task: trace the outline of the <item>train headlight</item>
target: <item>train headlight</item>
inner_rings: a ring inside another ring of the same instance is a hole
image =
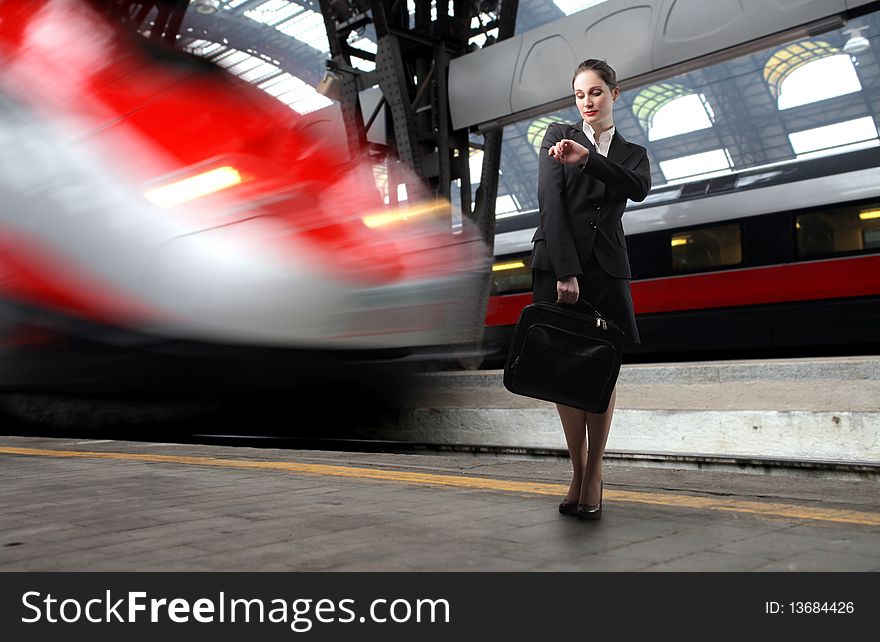
[[[146,197],[153,203],[162,207],[170,207],[194,200],[232,187],[242,182],[242,176],[238,170],[230,166],[224,166],[156,187],[146,192]]]

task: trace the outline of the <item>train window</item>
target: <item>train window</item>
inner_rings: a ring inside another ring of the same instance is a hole
[[[681,194],[682,199],[699,197],[705,195],[709,185],[708,181],[698,181],[700,182],[695,182],[684,185]]]
[[[491,295],[510,294],[520,292],[527,292],[532,290],[532,271],[528,264],[528,257],[500,260],[493,264],[492,271]]]
[[[638,203],[631,201],[628,202],[627,208],[637,207],[636,208],[678,199],[681,193],[683,188],[681,185],[673,189],[667,189],[663,188],[657,191],[653,190],[650,192],[644,200]]]
[[[716,194],[731,191],[735,189],[739,180],[736,175],[727,175],[711,179],[706,191],[707,195]]]
[[[800,215],[796,217],[796,233],[799,258],[857,252],[880,249],[880,208],[874,207],[852,208]]]
[[[688,272],[708,270],[725,266],[736,265],[742,263],[742,239],[741,226],[737,224],[722,225],[695,229],[674,233],[671,237],[672,268],[674,272]]]

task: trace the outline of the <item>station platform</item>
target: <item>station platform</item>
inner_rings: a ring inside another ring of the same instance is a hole
[[[585,523],[559,514],[556,507],[566,490],[571,469],[562,458],[499,456],[460,453],[408,454],[335,452],[82,439],[0,436],[0,571],[509,571],[880,571],[880,499],[875,482],[764,476],[736,473],[628,466],[610,460],[606,465],[603,519]]]
[[[880,356],[645,364],[623,364],[618,382],[617,401],[606,457],[631,465],[726,469],[759,473],[863,479],[880,477]],[[414,390],[386,418],[380,429],[364,428],[363,436],[441,445],[464,444],[567,452],[554,404],[513,395],[503,388],[501,370],[430,373],[420,376]]]

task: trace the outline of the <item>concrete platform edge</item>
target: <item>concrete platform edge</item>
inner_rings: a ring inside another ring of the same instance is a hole
[[[880,465],[880,412],[742,411],[682,411],[617,409],[606,449],[623,453],[697,453],[716,457],[779,459],[799,461],[840,461]],[[566,449],[556,409],[549,404],[546,409],[407,408],[391,413],[379,427],[383,438],[432,444],[494,445],[515,448],[548,449]]]

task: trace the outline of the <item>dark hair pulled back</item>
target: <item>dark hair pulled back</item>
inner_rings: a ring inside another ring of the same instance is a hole
[[[578,75],[585,71],[591,70],[596,72],[611,90],[618,86],[616,78],[616,73],[612,67],[605,61],[596,59],[588,59],[579,64],[574,73],[572,80],[572,88]]]

